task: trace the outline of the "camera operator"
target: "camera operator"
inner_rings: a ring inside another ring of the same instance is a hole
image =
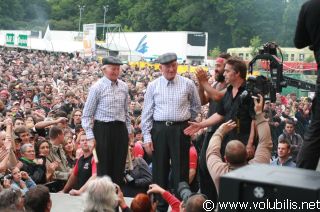
[[[305,139],[303,143],[297,159],[297,166],[301,168],[312,169],[316,169],[320,156],[320,139],[319,135],[320,125],[320,110],[319,112],[320,104],[320,20],[320,1],[316,0],[310,0],[305,2],[301,8],[298,20],[297,25],[294,41],[295,46],[298,48],[303,48],[309,46],[313,49],[316,61],[318,65],[317,77],[316,84],[316,91],[315,96],[312,103],[312,113],[311,122],[305,134]]]
[[[222,143],[221,154],[223,155],[226,144],[231,140],[235,139],[239,140],[246,145],[247,151],[249,156],[253,156],[254,150],[254,120],[253,102],[246,89],[246,79],[247,69],[246,64],[242,60],[235,58],[229,58],[226,62],[224,75],[226,82],[230,84],[227,89],[226,93],[218,105],[217,112],[215,113],[207,119],[199,123],[193,122],[189,122],[190,126],[184,130],[184,133],[188,135],[192,135],[201,129],[207,127],[220,123],[224,120],[233,120],[237,122],[237,127],[228,133],[224,139]]]
[[[248,164],[257,163],[265,163],[269,164],[271,157],[272,143],[270,129],[267,121],[264,117],[263,108],[263,97],[259,94],[259,102],[254,98],[254,109],[256,113],[256,120],[257,128],[259,139],[259,143],[255,152],[254,158],[248,161],[248,155],[245,147],[243,143],[238,140],[233,140],[228,143],[225,150],[225,154],[224,158],[226,162],[223,162],[220,151],[221,149],[221,143],[225,135],[232,130],[237,126],[236,122],[230,120],[219,127],[214,134],[211,139],[208,147],[206,156],[208,169],[218,191],[219,191],[219,186],[220,176],[233,170]]]

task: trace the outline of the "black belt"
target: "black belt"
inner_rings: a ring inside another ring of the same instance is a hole
[[[161,124],[167,126],[179,125],[183,124],[187,124],[188,122],[188,120],[184,121],[154,121],[154,123],[159,124]]]
[[[108,124],[106,125],[114,124],[124,124],[124,122],[116,120],[117,121],[111,121],[107,122],[96,120],[95,119],[95,123],[100,124]]]

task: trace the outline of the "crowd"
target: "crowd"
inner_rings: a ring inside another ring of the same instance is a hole
[[[252,163],[265,163],[276,166],[300,167],[313,168],[318,162],[318,152],[314,145],[319,143],[316,130],[319,126],[319,112],[316,108],[319,103],[319,87],[312,102],[309,98],[297,98],[294,93],[284,96],[278,93],[274,103],[260,95],[252,97],[246,90],[246,78],[247,68],[244,62],[227,54],[222,54],[217,58],[212,77],[199,67],[195,74],[188,72],[177,76],[177,54],[167,53],[159,56],[160,70],[156,70],[152,67],[132,67],[111,56],[103,59],[102,63],[82,59],[78,54],[74,55],[29,50],[0,48],[0,180],[0,211],[50,211],[52,206],[49,192],[67,193],[71,195],[86,195],[85,212],[118,211],[120,206],[122,211],[168,211],[168,203],[173,211],[204,211],[203,202],[208,199],[217,203],[219,195],[224,189],[219,182],[221,176],[238,168]],[[315,55],[319,66],[319,46],[317,42],[312,43],[306,36],[301,14],[299,18],[295,43],[298,48],[313,44]],[[319,1],[310,0],[302,8],[302,12],[313,9],[312,4],[319,6]],[[134,197],[129,208],[125,202],[124,196]],[[318,86],[320,81],[319,71],[317,80]]]
[[[20,190],[23,195],[37,184],[44,184],[53,192],[62,192],[77,195],[82,194],[86,189],[88,182],[96,178],[97,170],[93,154],[93,144],[89,142],[81,124],[82,111],[89,91],[89,87],[102,77],[101,66],[97,61],[88,61],[65,54],[1,48],[1,88],[0,93],[1,129],[1,170],[4,187],[10,187],[16,190]],[[129,90],[129,111],[131,123],[131,129],[130,148],[125,168],[123,193],[127,196],[134,196],[140,192],[146,192],[152,182],[151,165],[151,157],[146,153],[141,128],[141,116],[144,103],[144,98],[148,83],[161,76],[160,72],[152,67],[132,67],[123,64],[120,78],[127,83]],[[269,122],[274,146],[273,153],[274,158],[282,156],[277,143],[287,140],[287,147],[291,146],[291,150],[287,150],[286,159],[271,163],[279,165],[288,163],[293,164],[302,141],[302,137],[310,119],[310,100],[304,97],[297,99],[294,93],[284,96],[277,94],[277,101],[273,103],[266,101],[264,108],[265,117]],[[191,174],[188,181],[192,191],[196,192],[199,188],[197,165],[202,144],[202,140],[207,129],[205,127],[193,135],[189,153],[190,158],[189,169]],[[204,121],[208,111],[208,104],[204,104],[195,120],[199,122]],[[189,73],[181,74],[199,86],[199,82],[195,74]],[[216,80],[214,75],[208,77],[208,83],[213,84]],[[14,177],[19,172],[19,177]]]

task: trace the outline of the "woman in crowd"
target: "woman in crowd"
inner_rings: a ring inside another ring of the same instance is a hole
[[[49,162],[51,161],[47,160],[47,156],[49,155],[50,149],[50,145],[48,141],[44,139],[39,139],[35,145],[36,157],[39,159],[43,159],[41,160],[45,161],[46,169],[46,182],[50,182],[53,180],[53,176],[55,171],[58,166],[58,162],[54,161],[55,162]]]

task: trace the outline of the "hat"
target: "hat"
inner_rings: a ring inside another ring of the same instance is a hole
[[[105,65],[121,65],[123,64],[121,60],[118,58],[113,56],[109,56],[102,59],[102,64]]]
[[[0,93],[1,94],[7,95],[7,98],[9,96],[9,92],[6,90],[1,90]]]
[[[159,56],[158,60],[160,64],[166,64],[177,60],[177,56],[176,53],[164,53],[166,54],[161,54],[163,55]]]

